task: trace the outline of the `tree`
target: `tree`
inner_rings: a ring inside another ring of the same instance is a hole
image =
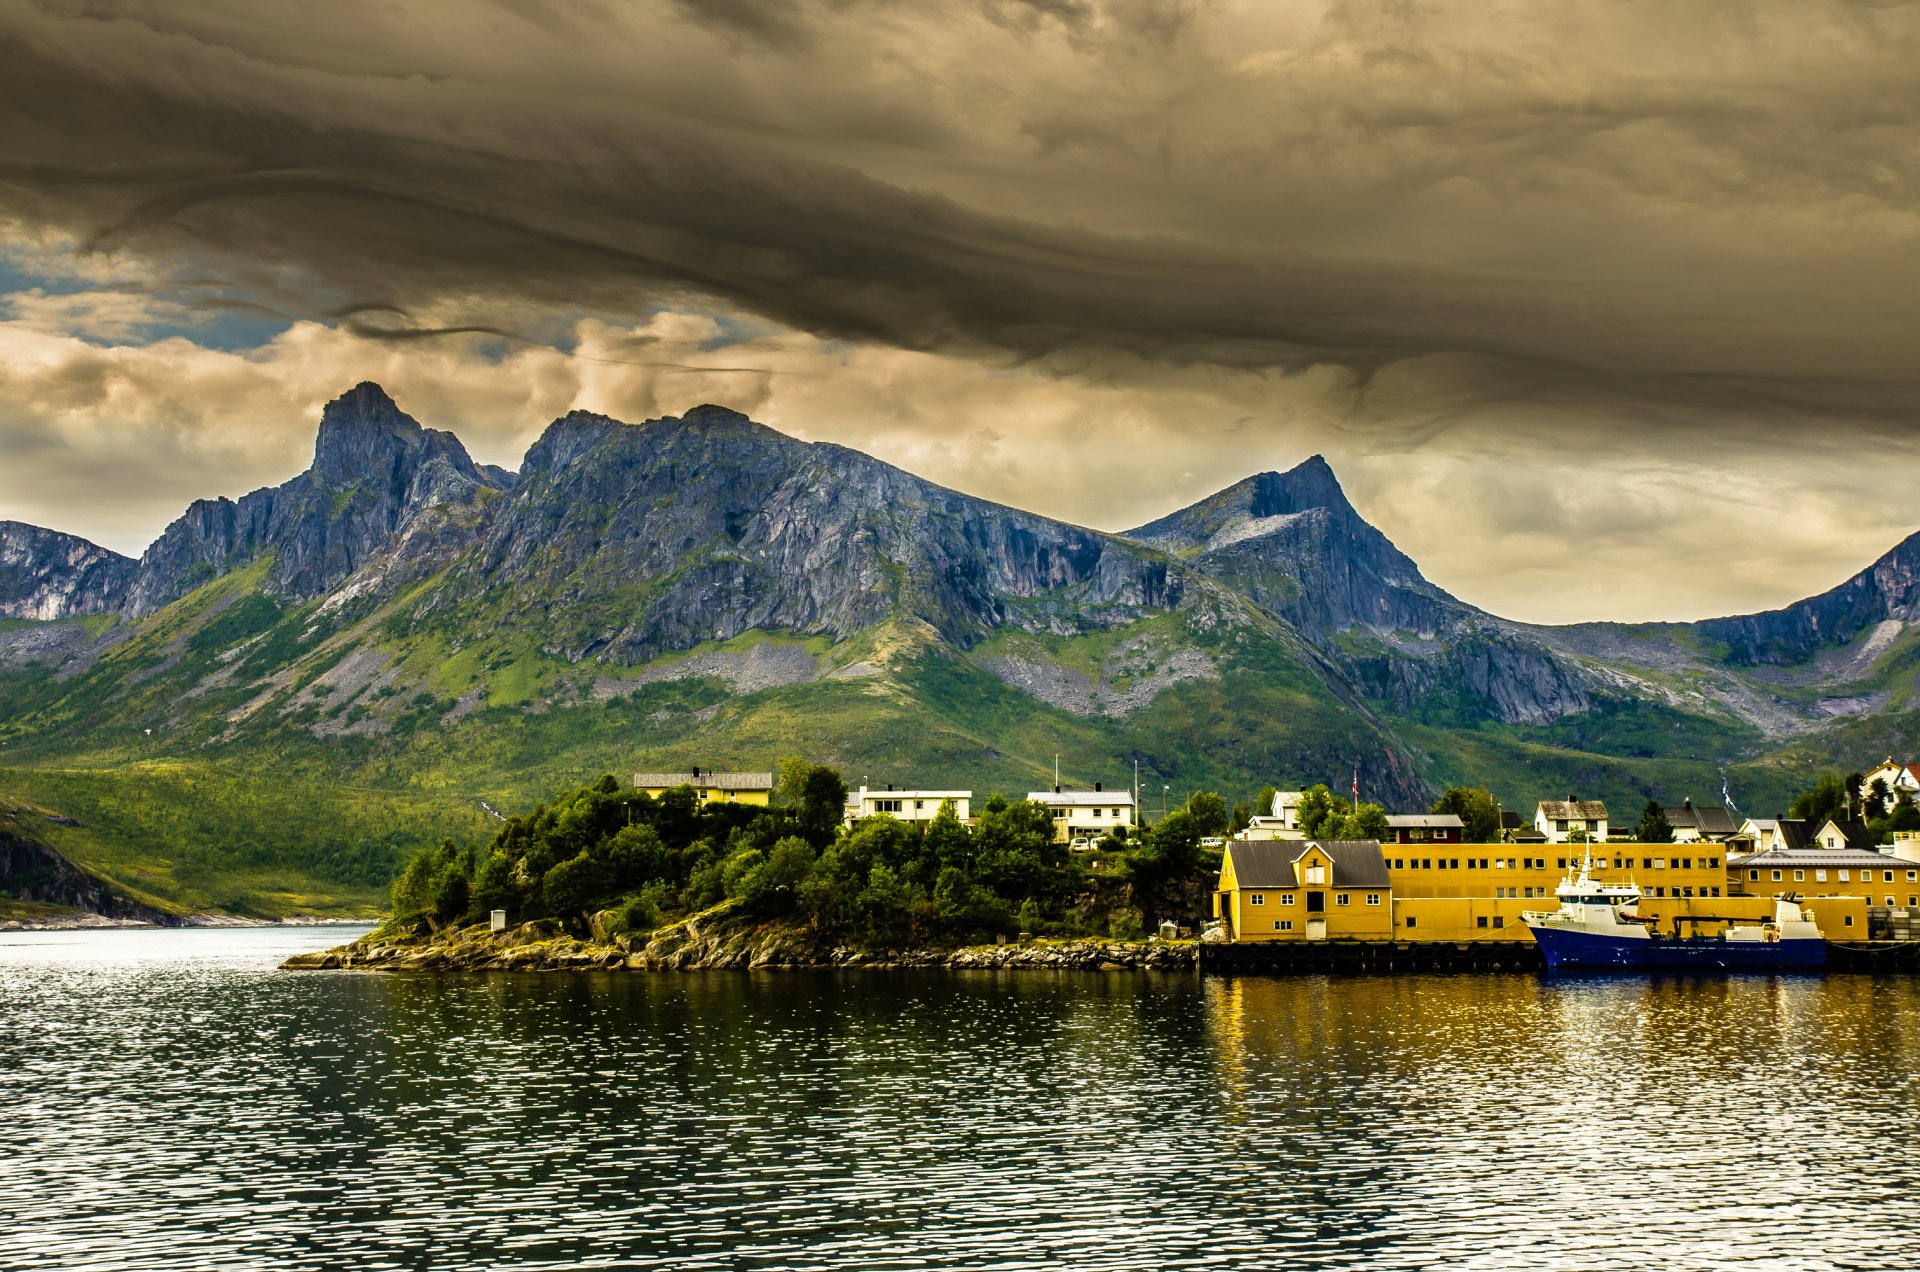
[[[814,765],[799,780],[797,823],[801,834],[819,851],[832,843],[846,813],[847,788],[838,771],[826,766]]]
[[[1357,810],[1342,814],[1336,824],[1330,820],[1319,837],[1329,839],[1354,840],[1384,840],[1390,835],[1386,812],[1381,806],[1369,803],[1362,803]]]
[[[1345,815],[1346,809],[1334,799],[1330,790],[1325,784],[1318,784],[1303,792],[1299,807],[1299,826],[1306,838],[1332,838],[1323,829],[1331,819],[1337,825],[1337,819]]]
[[[1200,833],[1205,836],[1215,836],[1223,834],[1228,830],[1232,814],[1224,798],[1213,792],[1198,790],[1191,794],[1184,808],[1200,828]]]
[[[1191,811],[1183,808],[1169,813],[1146,837],[1145,850],[1136,864],[1145,866],[1147,875],[1157,878],[1168,878],[1197,873],[1205,864],[1200,844],[1203,835],[1201,824]]]
[[[1464,841],[1471,843],[1499,843],[1504,836],[1498,803],[1490,791],[1480,787],[1449,787],[1428,811],[1437,814],[1453,814],[1460,817],[1464,826]]]
[[[795,908],[800,896],[800,886],[815,864],[815,853],[810,843],[796,835],[779,840],[764,859],[750,867],[738,881],[735,896],[750,909],[759,914],[772,915],[784,914]]]
[[[554,916],[567,920],[578,920],[607,896],[608,882],[604,868],[587,855],[583,854],[558,863],[546,872],[541,886],[544,901]]]
[[[1842,816],[1848,801],[1848,790],[1840,774],[1830,772],[1821,775],[1812,788],[1796,797],[1789,811],[1789,816],[1819,822],[1834,816]]]
[[[1232,810],[1232,816],[1228,833],[1234,834],[1244,829],[1249,825],[1253,815],[1252,805],[1247,800],[1234,803]]]
[[[1659,803],[1655,800],[1649,799],[1644,808],[1635,836],[1636,842],[1649,843],[1672,843],[1674,839],[1674,830]]]
[[[1252,815],[1263,817],[1273,815],[1274,810],[1273,806],[1278,794],[1277,789],[1271,785],[1264,785],[1254,796],[1251,801],[1251,807]]]
[[[1887,816],[1890,792],[1885,779],[1875,778],[1863,796],[1863,818],[1871,819]]]

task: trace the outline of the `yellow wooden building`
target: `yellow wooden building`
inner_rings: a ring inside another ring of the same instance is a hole
[[[1585,860],[1585,846],[1544,844],[1382,845],[1372,842],[1233,842],[1227,846],[1213,909],[1231,940],[1388,940],[1418,942],[1531,942],[1523,912],[1557,909],[1556,887]],[[1735,895],[1725,857],[1717,844],[1593,844],[1591,871],[1601,882],[1632,883],[1643,892],[1638,912],[1658,918],[1664,931],[1678,915],[1756,922],[1771,915],[1772,893]],[[1800,888],[1823,931],[1836,939],[1865,939],[1867,902],[1859,895],[1824,895]],[[1715,925],[1701,923],[1688,929],[1711,934]],[[1307,909],[1317,892],[1319,909]]]
[[[670,790],[683,786],[691,787],[700,803],[739,803],[766,807],[770,802],[775,780],[772,772],[718,772],[696,768],[685,772],[642,772],[634,774],[634,788],[656,797]]]
[[[1371,841],[1234,841],[1227,845],[1215,902],[1215,915],[1224,921],[1230,939],[1254,941],[1279,940],[1392,939],[1391,883],[1377,842]]]

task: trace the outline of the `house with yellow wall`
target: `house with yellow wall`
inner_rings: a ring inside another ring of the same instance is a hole
[[[682,786],[691,786],[699,803],[739,803],[764,807],[770,803],[775,780],[772,772],[719,772],[695,768],[685,772],[641,772],[634,774],[634,788],[655,797]]]
[[[1215,899],[1215,916],[1221,919],[1229,938],[1237,941],[1376,940],[1392,939],[1391,883],[1377,841],[1266,840],[1227,843]]]
[[[1421,942],[1529,942],[1523,912],[1556,909],[1556,887],[1587,860],[1597,880],[1635,884],[1643,892],[1642,912],[1666,918],[1725,914],[1742,920],[1761,918],[1766,907],[1731,902],[1725,857],[1719,845],[1611,843],[1592,846],[1533,844],[1404,844],[1234,841],[1228,845],[1216,894],[1215,913],[1231,940],[1346,939]],[[1362,899],[1333,904],[1330,917],[1318,928],[1308,929],[1305,892],[1316,885],[1300,873],[1316,864],[1346,885],[1318,883],[1328,893],[1342,891]],[[1349,864],[1342,872],[1336,857]]]

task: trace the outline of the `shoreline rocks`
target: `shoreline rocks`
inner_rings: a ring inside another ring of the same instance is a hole
[[[709,912],[641,936],[582,941],[563,932],[551,920],[535,921],[495,934],[482,925],[430,934],[376,932],[349,944],[288,959],[281,967],[290,970],[356,970],[398,972],[509,972],[806,969],[921,969],[1192,970],[1198,963],[1197,942],[1126,942],[1089,938],[943,948],[867,949],[838,944],[777,924]]]

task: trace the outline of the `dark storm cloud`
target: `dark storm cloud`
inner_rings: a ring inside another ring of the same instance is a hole
[[[1338,3],[1323,10],[995,0],[973,10],[880,3],[680,2],[654,10],[514,1],[489,7],[237,9],[214,3],[121,8],[0,3],[0,206],[22,226],[76,233],[91,247],[214,273],[253,302],[290,315],[326,316],[354,304],[422,316],[385,332],[519,331],[553,311],[631,316],[689,300],[745,310],[803,330],[915,349],[1005,350],[1026,358],[1117,350],[1172,363],[1288,368],[1333,361],[1368,372],[1405,358],[1465,352],[1656,397],[1848,399],[1872,414],[1907,412],[1917,400],[1910,340],[1920,269],[1911,251],[1920,174],[1915,15],[1906,5],[1716,4],[1644,12],[1619,6],[1520,6],[1493,20],[1468,7]]]

